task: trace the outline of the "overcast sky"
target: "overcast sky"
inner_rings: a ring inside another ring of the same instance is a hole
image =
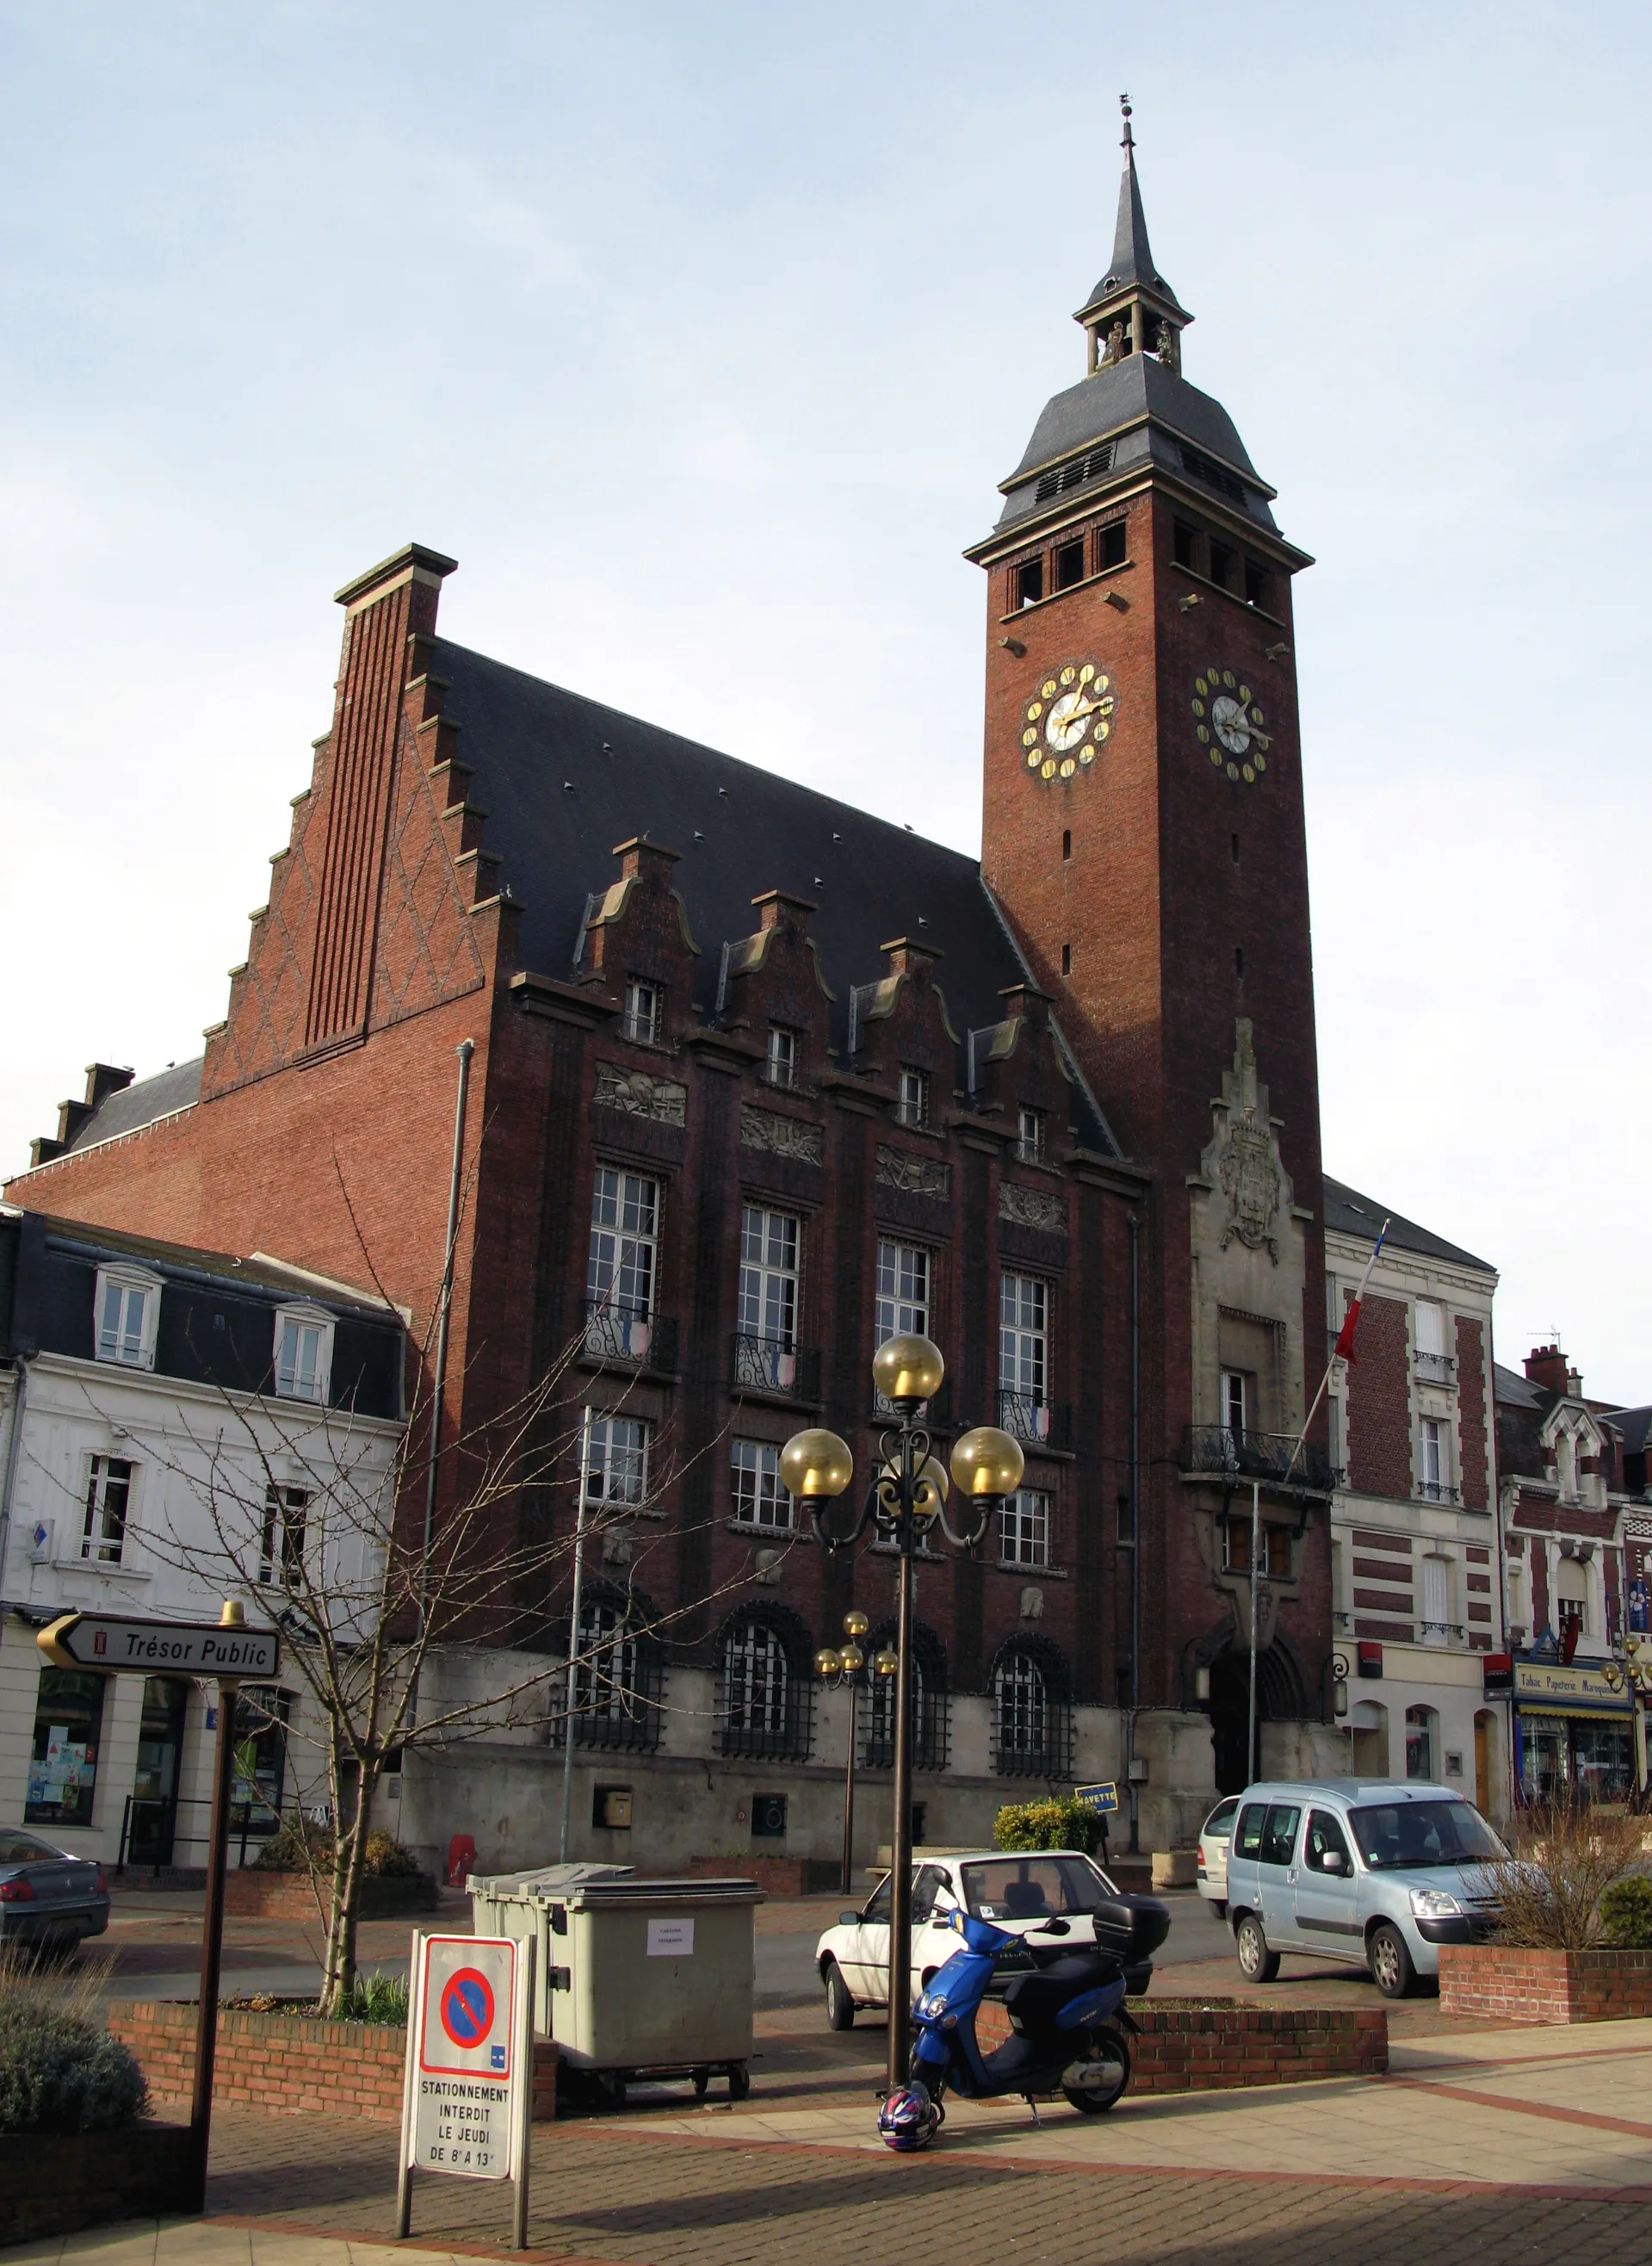
[[[961,549],[985,531],[1042,402],[1083,371],[1078,307],[1111,249],[1121,89],[1131,91],[1155,260],[1195,316],[1183,367],[1233,414],[1288,533],[1319,560],[1297,586],[1327,1166],[1496,1264],[1502,1358],[1557,1327],[1592,1392],[1652,1400],[1649,862],[1648,15],[1644,5],[1038,4],[497,5],[0,4],[0,503],[5,787],[0,859],[6,1042],[0,1061],[0,1165],[14,1169],[95,1056],[151,1071],[200,1049],[330,713],[340,582],[413,537],[458,557],[442,619],[457,640],[977,850],[983,594]]]

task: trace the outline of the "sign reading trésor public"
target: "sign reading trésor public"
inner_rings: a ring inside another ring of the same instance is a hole
[[[63,1616],[37,1634],[39,1648],[62,1667],[151,1673],[167,1670],[200,1676],[269,1678],[278,1671],[281,1643],[275,1631],[78,1612]]]

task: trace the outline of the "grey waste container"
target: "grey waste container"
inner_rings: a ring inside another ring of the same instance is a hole
[[[645,1879],[629,1868],[581,1865],[471,1882],[477,1930],[537,1941],[536,2027],[552,2037],[567,2068],[594,2076],[618,2099],[633,2077],[687,2076],[702,2093],[712,2074],[726,2073],[732,2098],[749,2091],[755,1982],[755,1910],[764,1894],[750,1879]]]

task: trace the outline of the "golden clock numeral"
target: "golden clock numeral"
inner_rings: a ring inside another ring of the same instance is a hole
[[[1047,780],[1056,776],[1056,765],[1054,758],[1046,758],[1042,764],[1042,777]]]
[[[1233,671],[1224,669],[1222,673],[1222,680],[1224,685],[1231,690],[1235,686],[1236,679]]]
[[[1021,743],[1024,748],[1031,748],[1036,745],[1039,735],[1035,729],[1029,728],[1021,735]]]
[[[1215,765],[1220,766],[1224,760],[1221,751],[1218,748],[1213,747],[1209,749],[1210,762]]]
[[[1250,688],[1241,683],[1238,691],[1238,696],[1241,705],[1247,704],[1250,698]]]
[[[1029,770],[1037,771],[1042,759],[1039,749],[1034,746],[1026,757],[1027,765]]]
[[[1265,771],[1267,765],[1266,757],[1259,753],[1254,758],[1255,768],[1258,772]]]
[[[1096,749],[1093,746],[1086,746],[1079,750],[1078,760],[1081,765],[1089,766],[1095,761]]]
[[[1041,687],[1041,691],[1044,698],[1051,698],[1056,692],[1058,689],[1056,678],[1052,677],[1044,682]]]
[[[1097,722],[1094,731],[1094,739],[1098,744],[1104,743],[1110,735],[1112,725],[1107,719],[1103,718]]]
[[[1060,671],[1060,682],[1063,686],[1071,686],[1077,677],[1077,670],[1073,665],[1067,665]]]
[[[1198,718],[1202,718],[1206,714],[1203,700],[1195,698],[1192,703],[1192,713]]]
[[[1253,723],[1259,727],[1262,726],[1265,720],[1263,711],[1257,705],[1254,705],[1251,710],[1251,716]]]
[[[1196,726],[1196,735],[1201,744],[1209,744],[1210,735],[1208,727],[1202,725]]]
[[[1254,770],[1251,764],[1247,764],[1242,767],[1242,774],[1244,780],[1247,783],[1254,783],[1255,777]]]
[[[1087,683],[1095,674],[1094,665],[1085,662],[1078,672],[1080,683]]]
[[[1227,775],[1231,780],[1237,781],[1239,777],[1239,766],[1234,762],[1230,762],[1225,765]]]
[[[1035,700],[1028,704],[1027,716],[1028,723],[1036,723],[1043,713],[1042,701]]]
[[[1209,691],[1209,685],[1204,676],[1197,676],[1195,680],[1195,691],[1201,698],[1208,697]]]
[[[1077,766],[1073,758],[1070,757],[1064,759],[1060,766],[1060,775],[1064,778],[1071,778],[1075,774]]]

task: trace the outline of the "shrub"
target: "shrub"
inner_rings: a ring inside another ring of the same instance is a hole
[[[52,2004],[49,1994],[32,1989],[11,1970],[0,1970],[0,2133],[78,2133],[111,2130],[135,2122],[146,2107],[147,2089],[139,2063],[99,2023]]]
[[[369,1832],[364,1853],[364,1869],[367,1874],[380,1877],[412,1877],[419,1875],[421,1869],[417,1857],[387,1831],[380,1829]]]
[[[1575,1951],[1590,1948],[1600,1940],[1603,1898],[1640,1855],[1643,1826],[1640,1819],[1604,1814],[1585,1802],[1538,1806],[1519,1813],[1509,1836],[1515,1861],[1484,1868],[1484,1891],[1497,1897],[1502,1910],[1496,1938],[1510,1946]]]
[[[1652,1880],[1641,1873],[1628,1873],[1612,1882],[1602,1894],[1599,1907],[1603,1942],[1610,1948],[1639,1950],[1652,1949]]]
[[[386,1976],[376,1970],[369,1977],[356,1976],[333,2018],[337,2020],[372,2023],[395,2028],[405,2028],[408,2021],[409,1984],[406,1977]]]
[[[1100,1845],[1103,1815],[1071,1797],[1051,1797],[1044,1800],[1004,1806],[996,1816],[994,1846],[1002,1850],[1020,1851],[1072,1849],[1093,1856]]]
[[[333,1859],[333,1838],[328,1829],[293,1816],[268,1840],[255,1861],[257,1868],[289,1873],[303,1873],[324,1877],[331,1875]],[[381,1877],[416,1876],[421,1869],[416,1856],[385,1830],[376,1829],[369,1832],[363,1856],[364,1875]]]

